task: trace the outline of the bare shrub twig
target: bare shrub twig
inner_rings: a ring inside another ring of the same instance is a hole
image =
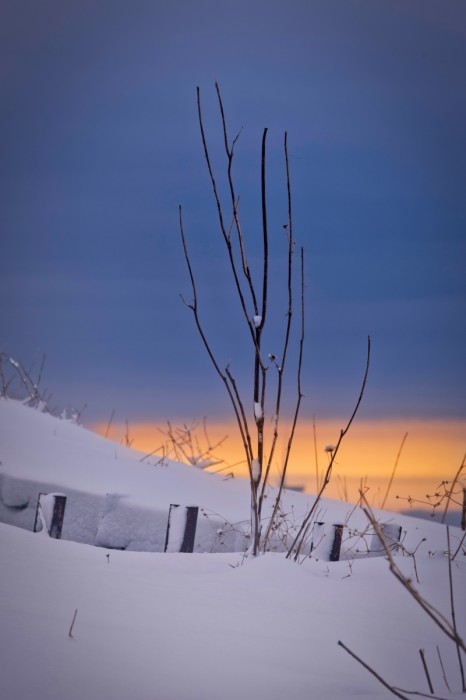
[[[329,463],[320,489],[310,510],[304,519],[300,528],[287,554],[287,558],[293,557],[296,562],[298,559],[301,547],[309,528],[311,519],[314,514],[325,489],[330,481],[333,465],[341,444],[351,425],[357,413],[363,397],[368,375],[370,363],[371,342],[369,336],[367,340],[367,353],[365,370],[360,392],[359,396],[352,414],[345,428],[341,430],[336,446],[331,446],[332,450],[328,450],[331,455]]]

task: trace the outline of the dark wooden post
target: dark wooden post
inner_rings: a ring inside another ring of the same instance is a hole
[[[67,497],[61,494],[51,494],[39,493],[34,526],[34,532],[37,532],[39,523],[46,529],[48,534],[51,538],[60,539],[63,525]]]
[[[330,553],[329,560],[332,562],[339,561],[342,541],[343,532],[344,524],[334,524],[334,534],[332,546]]]
[[[311,546],[311,551],[324,560],[335,562],[339,561],[344,528],[344,524],[335,524],[331,525],[323,522],[315,522],[313,528]]]
[[[51,524],[50,526],[49,533],[50,537],[53,538],[60,539],[63,525],[65,509],[66,505],[66,496],[62,495],[54,495],[54,505]]]
[[[194,506],[181,506],[178,504],[171,504],[168,519],[164,552],[173,552],[192,553],[194,549],[194,545],[198,514],[199,508]]]

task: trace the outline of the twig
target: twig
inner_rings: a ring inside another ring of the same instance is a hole
[[[285,479],[290,456],[301,403],[303,395],[301,388],[301,374],[304,340],[304,251],[301,247],[301,335],[299,347],[299,354],[297,374],[297,400],[290,435],[288,441],[279,487],[278,493],[276,497],[274,506],[264,540],[264,548],[270,534],[280,502],[284,486]]]
[[[403,449],[406,440],[408,436],[408,432],[406,432],[402,440],[395,462],[389,481],[385,495],[381,505],[381,509],[383,509],[389,494],[395,475],[398,465],[401,453]]]
[[[227,376],[223,374],[207,339],[200,321],[198,310],[197,294],[197,290],[185,239],[182,217],[182,209],[180,205],[179,210],[179,222],[184,254],[192,287],[193,301],[191,304],[184,303],[193,313],[196,325],[201,338],[208,355],[214,368],[225,387],[231,402],[241,436],[247,460],[250,468],[251,456],[251,451],[248,443],[247,434],[248,436],[247,424],[243,424],[241,412],[242,408],[241,404],[237,404],[236,398],[229,385]]]
[[[448,700],[442,697],[430,694],[427,694],[423,692],[419,691],[411,691],[393,686],[396,691],[407,693],[409,695],[410,695],[428,698],[431,700]]]
[[[459,468],[456,473],[451,486],[450,490],[450,494],[453,494],[454,489],[456,485],[465,466],[466,460],[466,452]],[[451,498],[447,498],[445,508],[442,516],[441,523],[444,524],[445,520],[450,503]]]
[[[160,445],[149,453],[146,454],[138,461],[143,462],[147,459],[156,454],[158,455],[160,450],[163,449],[163,445]]]
[[[125,433],[125,446],[130,448],[133,442],[133,439],[130,438],[129,427],[129,423],[127,419],[125,421],[126,430]]]
[[[450,602],[452,623],[455,636],[455,642],[457,653],[462,685],[462,692],[466,693],[466,685],[464,669],[461,654],[461,647],[458,636],[456,622],[456,617],[454,600],[453,583],[452,576],[451,555],[450,532],[449,526],[446,527],[447,539],[448,568],[449,580]],[[463,644],[463,651],[466,651]]]
[[[115,409],[113,408],[111,413],[106,427],[105,435],[106,439],[108,437],[111,426],[115,413]]]
[[[224,135],[224,141],[225,149],[228,159],[228,179],[232,204],[233,214],[233,219],[237,232],[240,249],[243,271],[248,283],[255,314],[258,314],[258,308],[255,291],[249,267],[247,263],[244,246],[244,240],[238,215],[238,210],[239,198],[236,197],[232,173],[232,168],[234,153],[234,147],[240,135],[241,129],[233,141],[230,149],[228,139],[225,115],[219,86],[217,82],[215,84],[219,104]],[[230,241],[230,236],[228,233],[227,240]]]
[[[320,486],[319,469],[318,459],[317,440],[316,428],[315,413],[313,416],[313,429],[314,449],[315,461],[316,483],[316,491],[318,491]]]
[[[240,302],[253,342],[255,343],[255,331],[253,323],[249,316],[234,257],[231,240],[226,230],[224,222],[223,212],[211,163],[203,123],[200,94],[200,88],[197,86],[197,94],[198,116],[199,123],[204,152],[210,178],[217,207],[220,228],[227,247],[230,264],[233,273],[235,284]],[[257,304],[255,304],[255,313],[258,314]]]
[[[316,509],[324,491],[330,480],[333,465],[337,454],[343,439],[347,433],[356,415],[362,400],[367,380],[369,370],[371,345],[370,336],[368,336],[367,343],[367,354],[365,371],[359,396],[352,414],[345,428],[341,430],[339,438],[331,457],[322,485],[310,510],[304,519],[298,532],[286,556],[287,559],[292,556],[294,548],[300,543],[302,544],[302,536],[304,531]],[[299,555],[300,544],[297,550],[294,554],[294,560],[296,561]]]
[[[434,692],[431,680],[426,661],[425,656],[425,650],[423,649],[419,649],[419,652],[422,663],[428,684],[430,692],[433,696]]]
[[[409,700],[406,695],[404,695],[396,690],[395,688],[388,683],[371,667],[358,656],[351,650],[342,642],[338,640],[338,645],[342,647],[342,648],[368,671],[385,687],[393,694],[399,698],[403,700]]]
[[[76,609],[74,613],[74,614],[71,625],[69,631],[69,637],[72,638],[73,638],[73,636],[72,632],[76,619],[78,611],[78,609]]]
[[[461,524],[461,529],[466,532],[466,487],[464,488],[463,489],[463,501],[462,505]]]
[[[460,550],[466,537],[466,532],[465,532],[462,537],[457,548],[451,558],[451,561],[454,561]]]
[[[259,502],[259,508],[261,513],[262,505],[278,438],[284,371],[286,363],[289,345],[293,312],[293,296],[292,292],[293,280],[293,254],[294,244],[290,172],[289,163],[287,141],[287,132],[285,132],[284,143],[288,206],[288,222],[287,226],[288,236],[287,284],[288,298],[287,320],[286,325],[283,344],[283,349],[280,364],[278,364],[273,356],[269,356],[277,367],[278,375],[278,380],[276,394],[273,437],[266,468],[265,474],[263,480],[261,494]],[[303,281],[302,283],[302,310],[304,305]],[[304,330],[304,323],[302,320],[302,334]],[[286,465],[284,469],[286,472]]]
[[[440,665],[442,670],[443,678],[446,686],[449,692],[451,692],[450,686],[449,686],[446,675],[442,659],[440,652],[439,646],[437,644],[437,652],[439,660]]]
[[[446,617],[432,605],[422,597],[413,585],[410,579],[406,577],[397,565],[379,525],[363,493],[360,498],[364,504],[363,511],[376,532],[381,542],[389,563],[390,570],[393,574],[426,613],[444,633],[449,638],[457,644],[466,654],[466,646],[454,627]]]

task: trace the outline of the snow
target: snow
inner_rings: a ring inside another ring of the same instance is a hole
[[[349,698],[387,699],[393,696],[337,645],[340,639],[389,682],[409,690],[429,693],[418,650],[424,648],[436,696],[450,699],[462,697],[456,649],[390,573],[384,556],[367,556],[361,543],[373,548],[373,533],[355,534],[365,528],[363,513],[345,503],[324,500],[317,519],[329,525],[344,524],[342,561],[330,562],[316,551],[296,564],[277,552],[254,558],[244,556],[238,542],[245,539],[239,521],[248,519],[249,485],[174,463],[157,467],[140,463],[141,455],[97,436],[72,423],[58,420],[10,400],[0,403],[0,601],[0,695],[11,700],[53,700],[95,698],[102,700],[229,700],[246,699],[341,700]],[[427,521],[380,512],[376,513],[393,532],[401,525],[403,546],[416,557],[396,552],[396,563],[414,581],[421,594],[450,619],[446,527]],[[224,542],[224,553],[163,554],[169,503],[201,506],[196,542]],[[67,497],[63,534],[67,539],[56,540],[32,532],[28,511],[36,507],[38,487],[45,493],[64,493]],[[466,637],[466,558],[461,550],[452,567],[458,631]],[[287,491],[284,507],[288,524],[301,519],[313,497]],[[447,691],[438,659],[438,644],[451,690]],[[457,548],[462,532],[451,527],[452,549]],[[159,544],[160,550],[129,551]],[[89,542],[75,541],[86,529]],[[69,633],[75,611],[76,616],[71,639]],[[127,552],[117,548],[127,542]]]
[[[260,315],[256,315],[253,317],[253,321],[255,328],[259,328],[262,322],[262,316]]]
[[[261,404],[258,402],[254,402],[254,416],[256,421],[260,421],[263,417],[263,413]]]
[[[231,480],[168,460],[161,462],[157,456],[140,462],[145,455],[89,432],[71,421],[60,420],[11,400],[1,399],[0,404],[0,521],[33,530],[39,493],[62,493],[68,497],[61,538],[89,544],[142,551],[163,551],[170,504],[197,505],[203,508],[197,532],[197,551],[224,550],[215,531],[226,522],[233,528],[240,528],[239,522],[246,522],[249,516],[248,487],[245,481]],[[231,533],[228,541],[235,540],[237,549],[242,552],[243,542]]]

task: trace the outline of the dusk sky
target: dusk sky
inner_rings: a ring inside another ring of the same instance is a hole
[[[230,420],[231,412],[222,388],[210,365],[180,293],[189,301],[191,294],[178,228],[178,204],[183,206],[186,234],[199,284],[200,312],[222,366],[229,360],[239,381],[250,375],[250,365],[223,250],[197,122],[196,85],[201,87],[207,134],[219,181],[226,173],[214,83],[219,81],[231,137],[243,128],[236,149],[235,173],[244,230],[253,270],[260,250],[260,147],[263,127],[268,127],[268,193],[271,246],[271,284],[281,285],[286,242],[283,226],[287,218],[282,134],[288,131],[296,242],[306,250],[306,338],[303,372],[303,417],[340,418],[351,412],[364,370],[367,335],[372,337],[372,362],[361,420],[439,420],[466,423],[466,3],[462,0],[350,0],[126,2],[5,0],[0,7],[1,258],[0,349],[27,365],[47,353],[45,383],[57,406],[85,407],[84,423],[106,422],[113,408],[119,421],[145,422],[199,418]],[[279,291],[271,312],[270,352],[274,352],[274,331],[283,325],[287,299]]]

